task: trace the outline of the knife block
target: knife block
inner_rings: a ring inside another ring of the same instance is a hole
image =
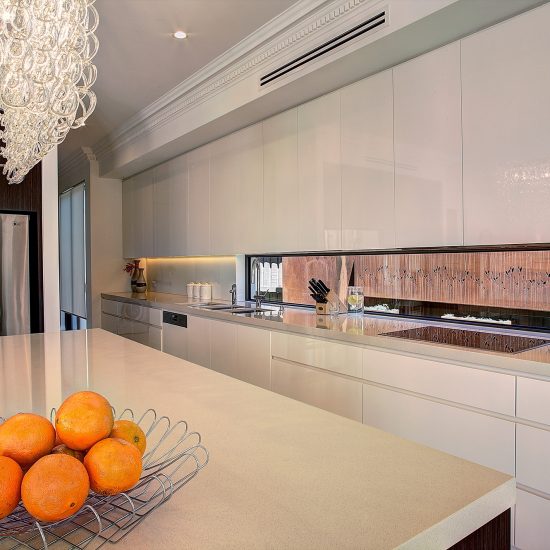
[[[347,313],[347,308],[345,304],[340,300],[338,296],[334,291],[331,291],[326,295],[327,303],[316,303],[316,313],[319,315],[323,315],[340,314]]]

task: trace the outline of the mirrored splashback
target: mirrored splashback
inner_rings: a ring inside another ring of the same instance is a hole
[[[261,266],[260,289],[267,293],[266,300],[301,305],[313,305],[314,301],[307,287],[310,278],[321,279],[344,300],[348,286],[360,286],[364,289],[366,309],[373,312],[422,317],[435,317],[450,320],[473,321],[550,328],[550,247],[544,245],[539,249],[528,247],[459,248],[432,250],[397,250],[356,254],[298,255],[262,256],[248,258],[250,268],[256,257]],[[255,291],[255,273],[249,270],[249,289],[252,296]],[[523,316],[521,321],[513,320],[519,316]]]

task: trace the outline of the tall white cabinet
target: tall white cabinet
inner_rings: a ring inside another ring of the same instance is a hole
[[[379,248],[391,248],[395,246],[393,122],[393,88],[391,69],[347,87],[341,91],[341,165],[342,187],[342,249],[353,250]]]
[[[188,197],[188,184],[187,157],[182,155],[163,164],[155,169],[154,178],[154,248],[155,256],[183,256],[187,254],[187,229],[188,213],[187,209]]]
[[[186,249],[189,256],[198,255],[207,255],[211,253],[210,232],[210,145],[206,145],[187,153],[188,181],[188,224]]]
[[[154,239],[153,235],[154,221],[153,201],[154,197],[154,169],[151,169],[125,180],[122,185],[123,251],[124,258],[137,258],[147,256],[154,256]]]
[[[256,252],[262,252],[261,245],[263,205],[263,175],[262,130],[261,124],[256,124],[229,135],[212,143],[210,153],[210,225],[211,253],[217,255]]]
[[[550,72],[548,68],[548,53],[550,49],[550,6],[545,5],[462,40],[462,77],[463,95],[465,244],[484,244],[550,242],[550,158],[548,152],[550,137]]]
[[[396,192],[395,201],[396,243],[397,247],[456,245],[463,245],[462,208],[462,158],[460,60],[460,46],[458,42],[412,60],[394,69],[395,182]]]
[[[321,97],[298,107],[298,220],[295,226],[298,232],[298,249],[306,251],[341,249],[341,186],[340,163],[340,95],[338,91]]]
[[[285,252],[299,250],[299,239],[296,224],[299,216],[298,193],[298,156],[297,133],[297,108],[284,112],[262,122],[263,140],[263,220],[262,243],[264,250],[270,252]],[[269,249],[265,248],[269,242]]]

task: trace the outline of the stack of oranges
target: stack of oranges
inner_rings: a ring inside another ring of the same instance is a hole
[[[113,495],[130,489],[139,481],[142,471],[142,458],[146,445],[146,436],[138,425],[128,420],[114,420],[111,406],[106,398],[94,392],[84,391],[72,395],[65,400],[57,412],[54,425],[45,418],[31,413],[20,413],[0,424],[0,519],[9,515],[21,501],[27,510],[35,519],[45,522],[60,521],[76,513],[83,505],[91,490],[98,494]]]

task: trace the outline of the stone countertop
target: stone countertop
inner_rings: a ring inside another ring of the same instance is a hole
[[[128,406],[138,413],[150,407],[172,419],[186,419],[192,429],[200,432],[211,462],[193,480],[116,545],[131,549],[227,548],[250,549],[263,548],[436,549],[447,548],[515,504],[515,480],[509,476],[386,433],[231,378],[96,328],[92,330],[5,337],[0,338],[0,415],[7,416],[23,410],[45,415],[73,391],[89,389],[105,394],[118,411]]]
[[[221,311],[211,311],[192,307],[201,300],[191,299],[184,295],[149,292],[143,295],[130,293],[102,293],[103,298],[141,305],[220,320],[244,324],[266,329],[294,333],[380,349],[389,352],[417,355],[436,360],[448,361],[470,367],[492,370],[547,380],[550,379],[550,345],[519,353],[510,354],[493,351],[477,350],[435,343],[408,340],[383,336],[383,333],[429,325],[434,326],[446,326],[454,328],[473,328],[469,326],[432,321],[415,321],[372,314],[366,315],[353,314],[334,316],[318,316],[311,309],[285,307],[283,314],[279,315],[277,306],[271,312],[264,314],[233,314]],[[533,336],[550,339],[548,336],[538,333],[522,333],[499,327],[475,327],[476,331]]]

